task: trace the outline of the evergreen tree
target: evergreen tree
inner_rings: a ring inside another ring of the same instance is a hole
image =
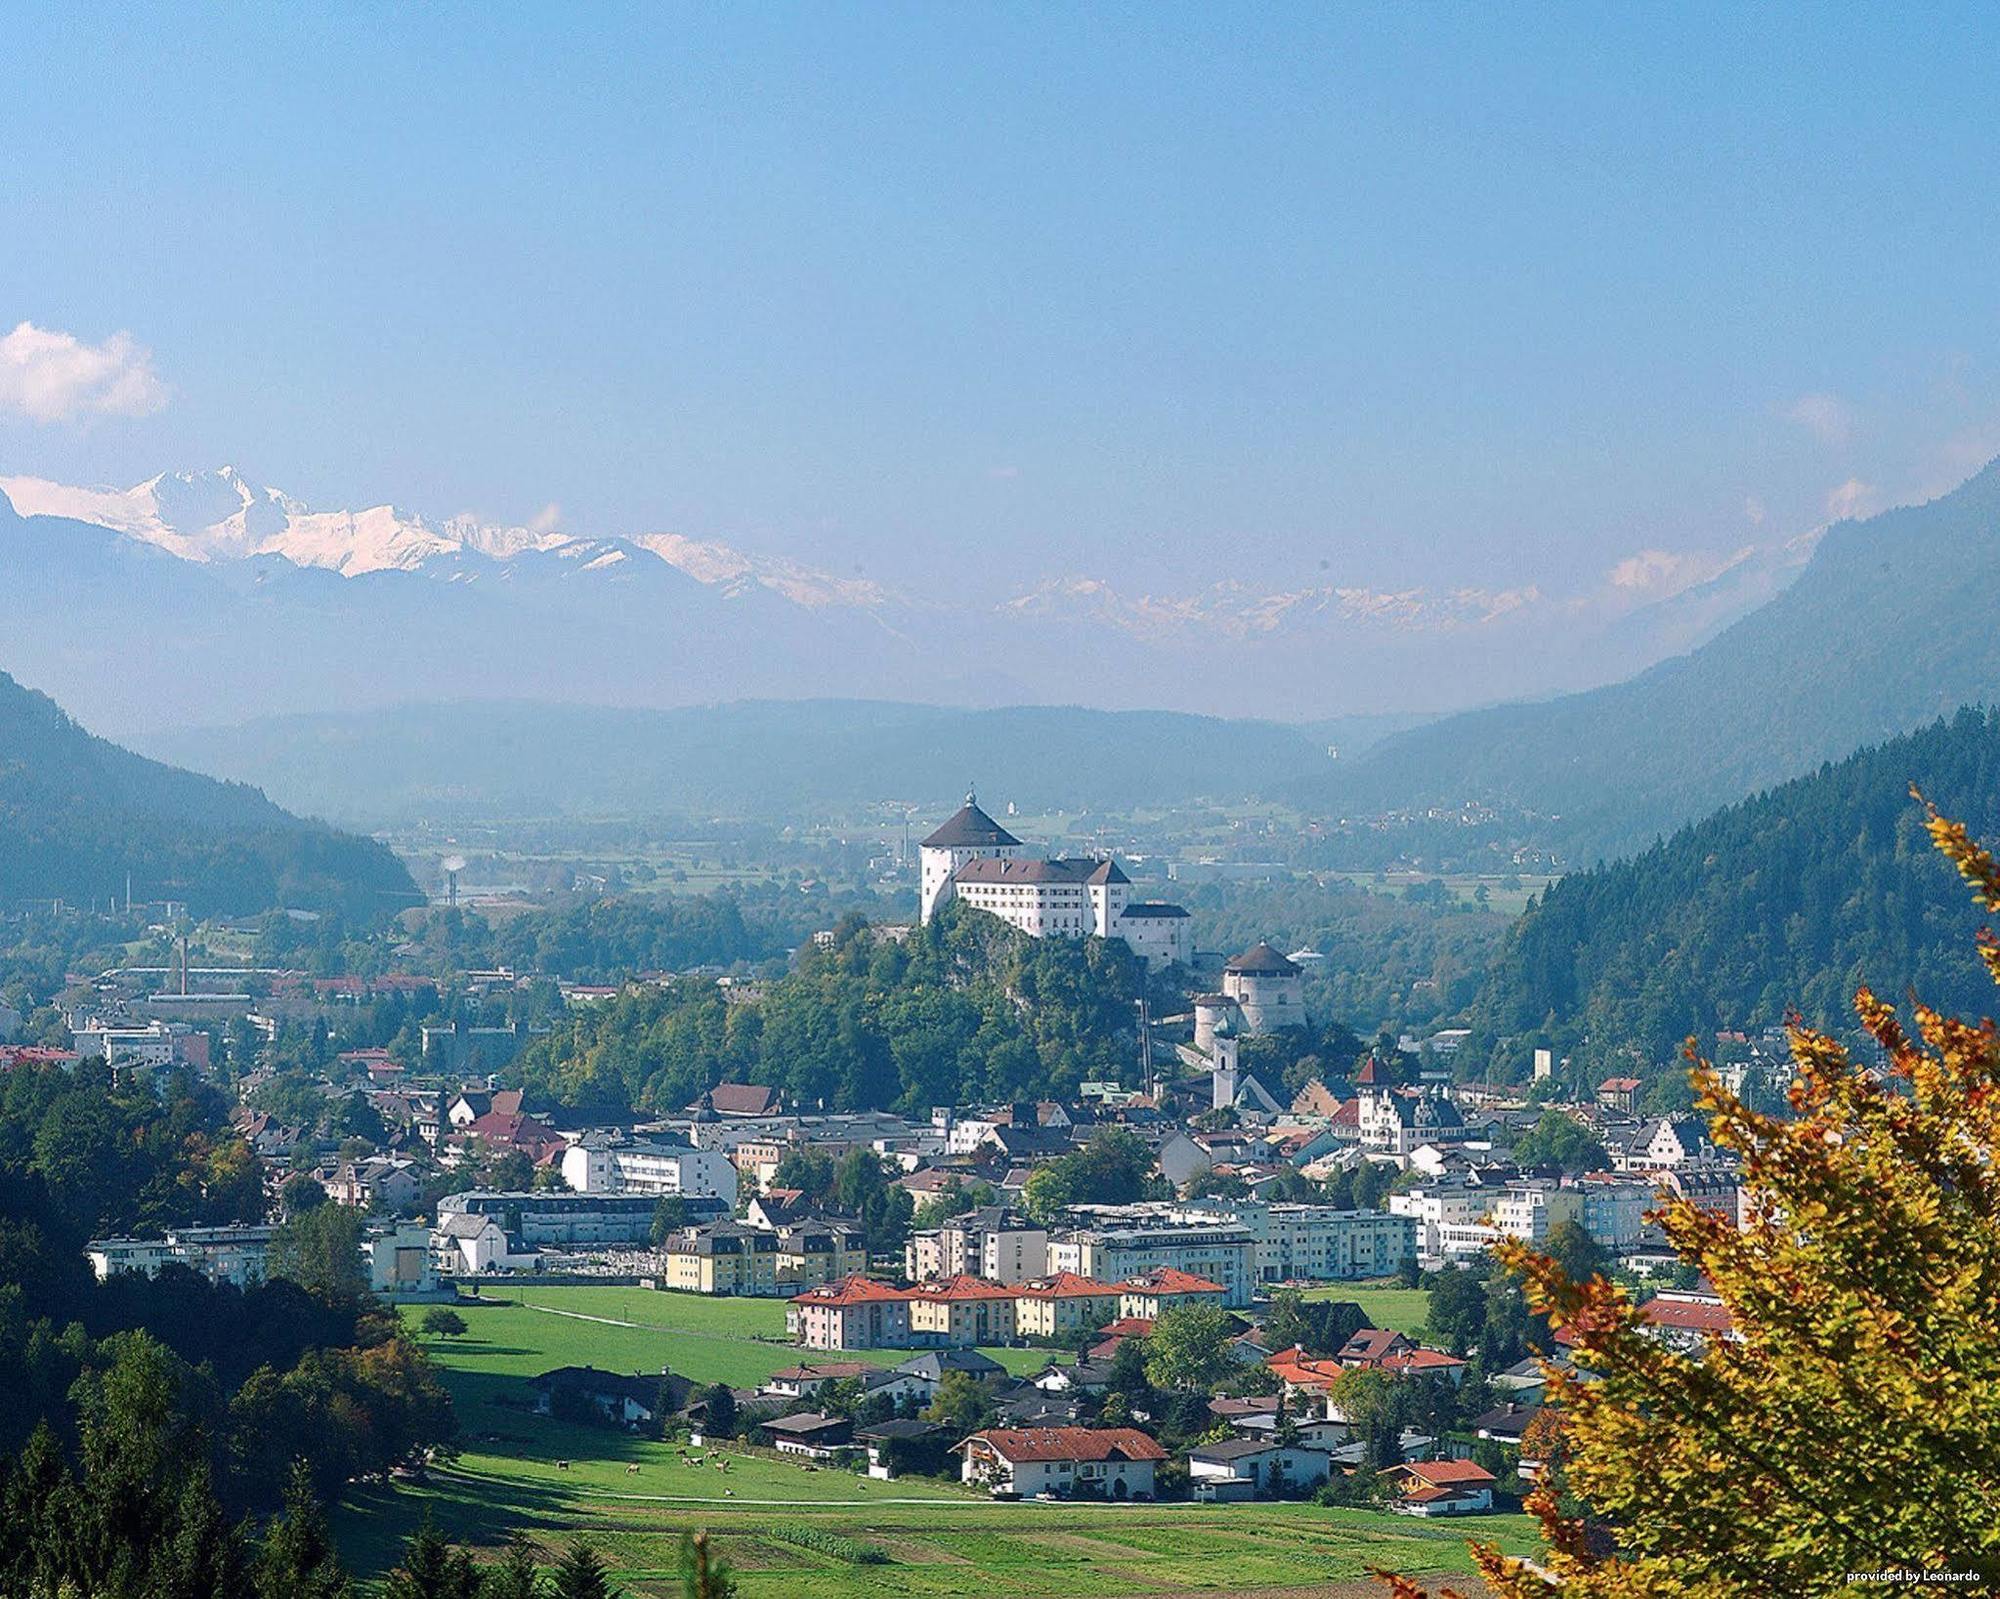
[[[546,1599],[548,1590],[543,1581],[538,1562],[539,1548],[522,1532],[517,1530],[511,1535],[505,1555],[486,1573],[481,1599]]]
[[[314,1490],[311,1472],[303,1461],[294,1461],[288,1474],[283,1513],[270,1526],[261,1545],[255,1567],[256,1586],[260,1599],[346,1599],[352,1588],[334,1550],[325,1513]]]
[[[606,1565],[588,1543],[579,1542],[572,1545],[558,1563],[552,1574],[550,1586],[551,1599],[613,1599],[624,1591],[611,1586]]]

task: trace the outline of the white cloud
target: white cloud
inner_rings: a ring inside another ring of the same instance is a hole
[[[530,522],[529,526],[532,531],[539,534],[556,531],[560,527],[562,511],[559,503],[551,502],[543,507]]]
[[[1838,445],[1846,443],[1852,436],[1855,418],[1851,408],[1839,396],[1826,392],[1814,392],[1801,395],[1784,413],[1786,419],[1806,429],[1823,444]]]
[[[1830,491],[1826,499],[1826,510],[1829,518],[1835,521],[1869,515],[1878,505],[1876,487],[1854,476]]]
[[[46,424],[91,415],[146,416],[166,405],[168,391],[153,369],[151,353],[122,331],[93,346],[66,332],[42,329],[25,320],[0,339],[0,413]]]
[[[1709,581],[1746,558],[1751,553],[1747,548],[1729,552],[1700,551],[1671,551],[1651,547],[1637,552],[1616,563],[1606,575],[1610,587],[1627,595],[1649,599],[1666,598]]]

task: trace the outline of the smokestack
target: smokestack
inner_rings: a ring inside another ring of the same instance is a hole
[[[189,994],[188,979],[188,938],[184,931],[180,937],[179,956],[180,993],[183,998]]]

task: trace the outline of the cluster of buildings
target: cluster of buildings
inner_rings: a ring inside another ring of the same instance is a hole
[[[1187,1303],[1221,1303],[1225,1297],[1222,1285],[1177,1270],[1164,1267],[1123,1282],[1103,1282],[1065,1271],[1008,1286],[971,1275],[921,1281],[905,1288],[861,1275],[801,1292],[787,1306],[787,1332],[805,1347],[823,1350],[874,1348],[970,1348],[1017,1343],[1034,1337],[1054,1341],[1125,1319],[1150,1323],[1166,1310]]]

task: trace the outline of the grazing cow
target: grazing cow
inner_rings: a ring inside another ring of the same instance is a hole
[[[628,1474],[638,1474],[640,1470],[640,1466],[636,1463],[628,1464],[626,1469]]]
[[[567,1471],[571,1469],[571,1462],[567,1460],[558,1460],[556,1463],[557,1469]]]

